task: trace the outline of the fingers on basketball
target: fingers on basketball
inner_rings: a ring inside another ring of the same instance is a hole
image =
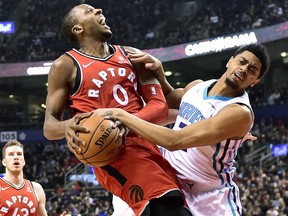
[[[85,142],[85,146],[81,146],[82,151],[75,153],[76,157],[83,163],[89,165],[99,167],[107,165],[111,163],[116,160],[119,155],[122,148],[123,142],[123,138],[119,137],[120,129],[116,127],[111,128],[114,123],[113,121],[100,116],[91,116],[83,120],[82,120],[80,124],[85,127],[91,131],[88,133],[83,133],[79,132],[78,134],[79,138]]]

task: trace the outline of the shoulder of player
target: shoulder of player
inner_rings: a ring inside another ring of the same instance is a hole
[[[49,72],[49,76],[50,75],[61,73],[61,76],[63,76],[71,74],[75,71],[77,70],[77,68],[74,63],[72,59],[68,56],[65,54],[62,55],[52,63],[51,68]]]
[[[37,182],[31,181],[31,183],[36,192],[41,191],[43,191],[44,190],[41,184]]]
[[[60,56],[60,57],[55,60],[54,61],[51,67],[53,69],[72,69],[76,67],[72,59],[68,55],[64,54]]]
[[[198,79],[196,80],[195,80],[186,85],[186,87],[184,89],[185,93],[186,92],[193,87],[200,83],[203,83],[205,81]]]
[[[38,200],[45,200],[45,193],[43,188],[41,184],[33,181],[31,181],[31,183],[33,187],[36,194]]]

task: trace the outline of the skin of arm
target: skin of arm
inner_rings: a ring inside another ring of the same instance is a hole
[[[39,201],[38,205],[37,216],[47,216],[47,212],[45,208],[46,206],[46,196],[42,186],[38,183],[36,182],[32,182],[32,184],[35,190],[36,194],[37,197]],[[59,216],[71,216],[71,215],[66,213],[66,211],[62,211],[64,212]]]
[[[68,148],[74,153],[74,148],[80,150],[79,146],[84,144],[83,141],[78,138],[76,131],[87,132],[87,128],[80,126],[79,123],[82,119],[89,117],[92,113],[86,113],[78,114],[71,118],[67,120],[62,121],[63,112],[67,104],[68,97],[72,87],[74,86],[74,82],[76,74],[76,68],[73,63],[72,59],[65,55],[63,55],[54,62],[51,67],[50,71],[48,75],[48,92],[46,100],[46,109],[44,125],[44,134],[47,139],[52,140],[57,140],[61,139],[65,137],[67,141]]]
[[[250,129],[252,118],[250,110],[245,106],[237,104],[233,104],[224,108],[215,116],[187,126],[180,130],[174,130],[150,123],[142,120],[120,109],[106,110],[108,109],[97,110],[95,114],[105,116],[112,116],[117,119],[133,131],[143,138],[153,143],[161,146],[171,151],[190,148],[191,147],[207,146],[216,144],[226,139],[240,139],[246,135]],[[242,125],[238,128],[234,125]]]
[[[166,96],[167,95],[175,89],[169,84],[169,83],[166,79],[161,61],[156,58],[155,57],[144,52],[136,52],[132,50],[128,49],[126,49],[124,50],[128,53],[128,57],[132,62],[137,63],[135,62],[140,63],[140,62],[144,64],[146,68],[152,71],[160,83],[162,87],[164,95]]]
[[[35,190],[37,197],[39,201],[38,206],[37,216],[47,216],[47,212],[45,208],[46,202],[46,198],[43,188],[40,184],[36,182],[32,182],[32,184]]]
[[[137,63],[143,63],[147,69],[151,70],[160,83],[168,105],[169,109],[178,109],[179,107],[180,102],[183,95],[186,91],[195,85],[204,81],[200,80],[196,80],[187,85],[184,89],[174,89],[167,80],[164,71],[163,66],[160,60],[153,56],[147,53],[143,52],[136,52],[130,49],[125,49],[125,50],[128,54],[128,56],[132,62]]]
[[[158,123],[158,125],[162,125],[163,126],[174,123],[176,119],[178,111],[178,109],[169,109],[168,112],[168,117],[164,120]]]

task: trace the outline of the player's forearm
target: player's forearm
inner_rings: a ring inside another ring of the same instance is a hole
[[[142,97],[146,104],[138,113],[135,113],[135,115],[144,120],[153,123],[158,123],[166,119],[168,114],[168,108],[165,97],[162,90],[160,85],[158,84],[145,84],[147,85],[140,86],[139,91]]]
[[[170,124],[175,123],[178,111],[177,109],[170,109],[168,110],[168,114],[167,118],[157,124],[160,125],[165,126]]]
[[[166,118],[167,120],[168,112],[168,105],[167,107],[166,101],[158,100],[154,98],[153,98],[137,113],[135,115],[140,118],[146,121],[156,124],[165,120]]]
[[[117,118],[119,120],[131,130],[143,138],[154,144],[160,145],[161,146],[170,150],[175,150],[176,145],[175,134],[177,131],[172,130],[168,128],[150,123],[139,118],[131,114],[119,109],[119,110],[113,112],[113,117]]]
[[[165,76],[164,70],[162,66],[162,64],[158,69],[154,71],[154,73],[156,77],[160,83],[164,94],[165,96],[165,97],[174,90],[174,89],[167,80]]]
[[[43,129],[44,135],[48,140],[59,140],[64,138],[65,136],[65,121],[59,121],[55,119],[53,120],[49,119],[51,120],[45,120]],[[54,117],[49,117],[52,118]]]

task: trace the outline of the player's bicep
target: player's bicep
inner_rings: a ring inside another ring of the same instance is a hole
[[[232,104],[223,109],[216,115],[212,118],[210,122],[209,122],[211,126],[211,130],[215,132],[218,137],[219,140],[232,139],[240,139],[245,136],[250,129],[253,119],[251,111],[247,106],[243,105],[236,104]]]
[[[174,91],[170,92],[167,96],[166,94],[166,99],[169,109],[179,109],[180,103],[181,102],[181,98],[182,98],[185,92],[184,93],[184,89],[178,88],[180,89],[174,89]]]
[[[179,109],[180,103],[183,96],[187,91],[196,85],[204,81],[200,80],[194,80],[185,86],[185,88],[178,88],[171,92],[167,95],[166,94],[166,98],[168,105],[168,107],[171,109]],[[193,98],[190,99],[193,100]]]
[[[54,116],[58,118],[59,119],[67,103],[67,101],[70,89],[68,84],[71,76],[71,69],[73,68],[68,68],[67,65],[64,65],[58,62],[57,62],[52,65],[52,66],[48,75],[48,91],[46,99],[46,113]]]
[[[235,104],[221,110],[218,114],[213,117],[202,120],[198,122],[185,127],[181,130],[177,130],[178,136],[176,137],[182,137],[177,141],[179,146],[174,149],[183,149],[191,147],[213,145],[227,139],[241,139],[250,129],[252,122],[252,118],[251,111],[246,107],[239,105]]]

